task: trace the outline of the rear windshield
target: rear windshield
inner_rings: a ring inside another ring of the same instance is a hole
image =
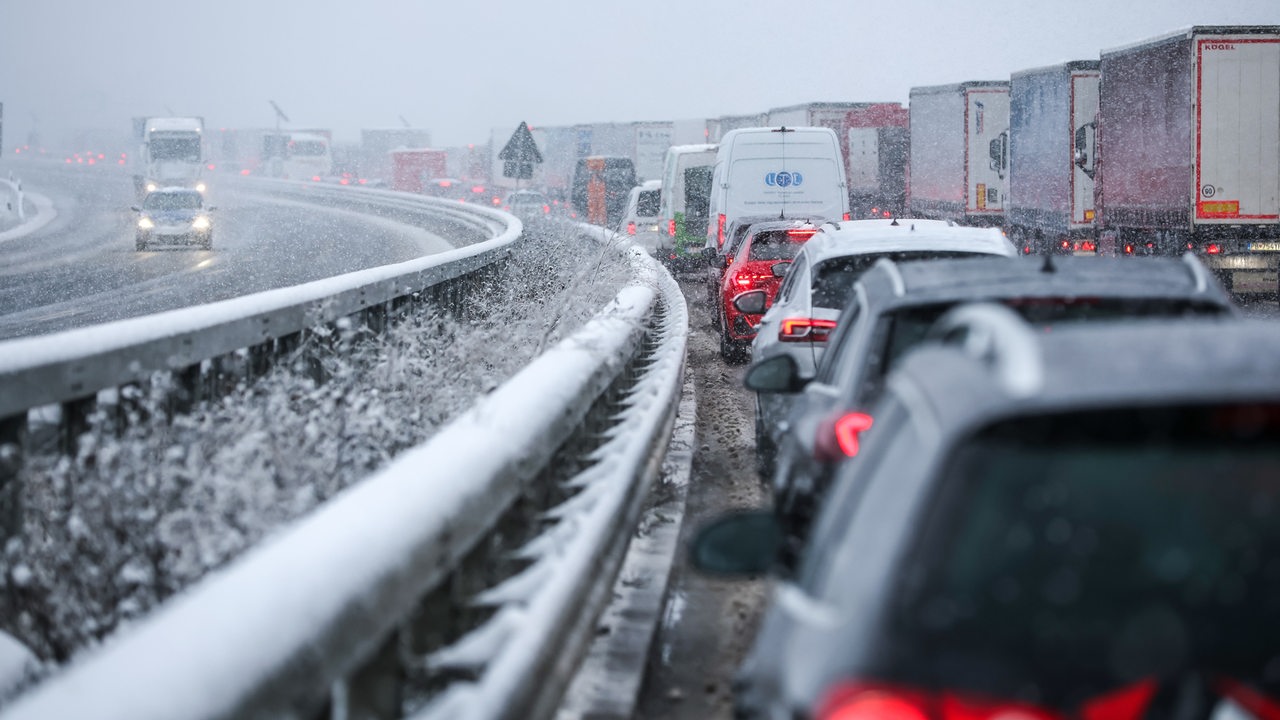
[[[812,304],[819,307],[840,309],[845,306],[849,294],[859,277],[877,261],[882,258],[887,258],[896,263],[912,261],[938,259],[953,259],[979,257],[992,257],[986,253],[923,251],[872,253],[836,258],[820,263],[815,267],[812,289]]]
[[[637,217],[656,217],[659,213],[660,190],[650,190],[640,192],[638,195],[636,213]]]
[[[787,230],[762,231],[753,236],[750,242],[748,260],[791,260],[797,256],[809,236],[795,237],[789,235]]]
[[[1045,326],[1065,322],[1102,321],[1129,318],[1164,318],[1220,315],[1226,311],[1221,307],[1180,299],[1128,299],[1077,297],[1070,298],[1042,297],[997,300],[1019,313],[1031,324]],[[956,304],[950,303],[898,309],[887,316],[887,335],[879,353],[871,352],[859,396],[860,402],[868,402],[878,395],[889,372],[906,353],[924,340],[933,324]]]
[[[1073,690],[1092,692],[1144,677],[1186,671],[1251,683],[1275,681],[1275,658],[1280,657],[1280,472],[1280,403],[1200,405],[1081,412],[1001,422],[963,443],[945,467],[912,564],[921,571],[906,587],[901,622],[928,638],[924,645],[971,658],[969,672],[1016,682],[1019,675],[1083,685]]]

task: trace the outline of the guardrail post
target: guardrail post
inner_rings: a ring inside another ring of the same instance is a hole
[[[20,533],[22,521],[22,495],[20,481],[20,474],[23,463],[23,444],[27,417],[23,415],[0,419],[0,543]]]
[[[87,431],[89,426],[88,418],[96,403],[96,397],[90,397],[71,400],[61,403],[61,420],[59,424],[59,442],[61,453],[74,457],[77,450],[77,441],[80,435]]]
[[[399,632],[392,632],[366,664],[347,679],[347,705],[345,717],[355,720],[397,720],[402,717],[402,710],[405,687],[405,673],[401,661]]]
[[[201,387],[203,379],[201,369],[201,363],[194,363],[172,373],[170,389],[168,395],[168,412],[170,416],[189,413],[202,398]]]

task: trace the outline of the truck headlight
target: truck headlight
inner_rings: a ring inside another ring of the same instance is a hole
[[[153,228],[154,224],[152,220],[148,217],[144,217],[139,218],[138,224],[138,228],[144,230],[149,230]]]
[[[154,192],[158,188],[157,184],[153,182],[150,182],[145,185],[147,192]]]
[[[206,191],[206,185],[202,182],[196,184],[195,188],[198,192],[203,193]]]
[[[205,230],[209,229],[211,225],[210,220],[207,216],[202,215],[196,217],[192,223],[192,227],[197,230]]]

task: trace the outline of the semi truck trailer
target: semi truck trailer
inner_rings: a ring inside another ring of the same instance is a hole
[[[911,88],[910,92],[909,213],[920,217],[949,220],[962,224],[982,226],[1001,226],[1004,221],[1008,167],[1009,81],[971,81],[949,85]]]
[[[1093,151],[1097,159],[1097,208],[1100,250],[1125,255],[1198,253],[1236,296],[1274,296],[1277,290],[1277,260],[1280,256],[1280,26],[1196,26],[1173,34],[1102,53],[1099,119]]]

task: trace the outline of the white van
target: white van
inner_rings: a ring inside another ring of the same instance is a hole
[[[674,145],[668,149],[664,162],[659,213],[660,230],[666,235],[660,248],[659,258],[673,270],[683,269],[687,266],[701,269],[700,252],[706,238],[708,203],[711,170],[715,163],[717,148],[715,144]]]
[[[849,201],[844,164],[838,139],[834,131],[828,128],[803,127],[733,129],[721,138],[713,173],[707,233],[709,247],[720,248],[727,224],[738,216],[768,216],[788,219],[849,220]]]

